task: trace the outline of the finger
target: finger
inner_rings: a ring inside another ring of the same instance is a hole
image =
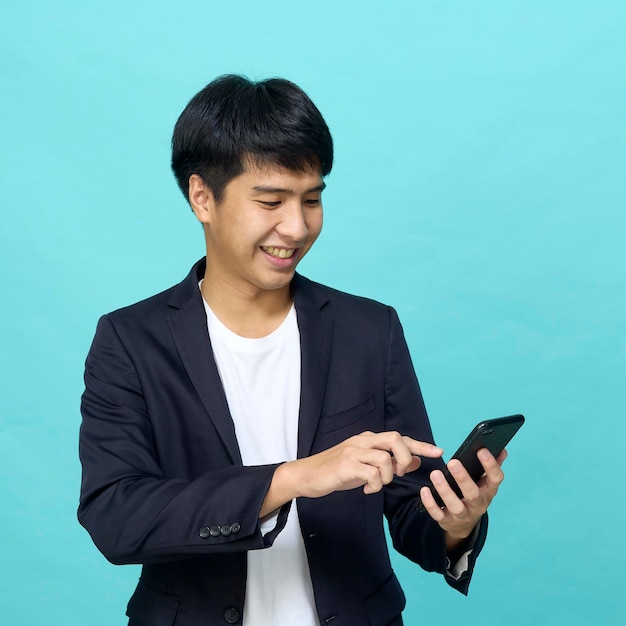
[[[363,489],[365,494],[372,494],[381,491],[384,485],[380,472],[373,466],[364,466],[361,473],[365,478]]]
[[[369,486],[366,493],[374,493],[381,490],[384,484],[388,484],[393,480],[394,474],[394,467],[393,460],[387,451],[375,449],[359,449],[355,452],[356,472],[364,478],[364,482]]]
[[[437,492],[443,501],[444,505],[452,515],[461,517],[465,514],[466,509],[464,504],[454,491],[447,481],[443,473],[439,470],[434,470],[430,475],[431,480]]]
[[[447,465],[448,468],[452,476],[463,494],[463,498],[469,501],[476,500],[480,495],[480,489],[476,482],[471,477],[461,462],[457,459],[452,459]]]
[[[420,497],[424,507],[429,514],[435,521],[440,522],[445,519],[446,515],[444,510],[439,505],[432,494],[431,489],[427,487],[422,487],[420,491]]]
[[[420,457],[416,456],[411,456],[411,461],[407,467],[405,467],[402,473],[399,469],[395,467],[395,459],[394,462],[394,473],[399,476],[407,474],[414,471],[419,468],[422,462]]]
[[[412,455],[433,458],[441,457],[443,453],[443,449],[433,444],[416,440],[404,435],[403,439],[408,449]]]
[[[484,482],[497,487],[501,484],[504,479],[504,474],[501,468],[501,463],[506,458],[506,451],[503,451],[505,455],[499,462],[501,456],[500,454],[497,460],[486,448],[482,448],[477,454],[479,460],[485,471]]]
[[[377,454],[373,464],[378,470],[383,484],[389,484],[393,480],[395,472],[395,466],[394,461],[389,454],[383,451],[375,451]]]
[[[390,451],[393,445],[402,440],[404,444],[408,449],[411,455],[416,456],[423,456],[431,458],[437,458],[443,455],[443,449],[431,443],[419,441],[407,436],[403,436],[399,433],[394,431],[386,431],[378,433],[374,433],[370,431],[366,431],[358,435],[354,436],[350,439],[355,445],[362,445],[365,447],[373,447]]]
[[[418,441],[407,436],[403,436],[399,433],[394,431],[387,431],[379,433],[372,433],[368,432],[362,433],[354,438],[354,444],[388,451],[393,457],[395,462],[395,471],[397,475],[401,476],[408,472],[413,471],[419,467],[421,461],[415,459],[417,456],[424,456],[434,458],[440,457],[443,453],[442,449],[430,443]]]
[[[394,475],[392,467],[391,459],[388,454],[385,454],[386,458],[386,461],[379,464],[374,463],[365,465],[362,471],[367,477],[367,482],[364,486],[364,493],[369,494],[375,493],[381,490],[387,484],[392,482]]]
[[[387,433],[387,444],[389,447],[389,451],[393,458],[394,472],[399,476],[403,476],[415,463],[414,459],[416,458],[412,454],[407,445],[406,437],[401,436],[398,432],[394,432]],[[418,460],[417,466],[422,462]]]

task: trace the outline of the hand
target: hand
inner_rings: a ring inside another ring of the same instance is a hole
[[[450,486],[440,470],[434,470],[430,476],[435,488],[445,504],[445,508],[440,508],[428,487],[422,487],[420,494],[424,507],[445,532],[448,550],[469,536],[495,496],[504,478],[501,466],[507,455],[506,449],[496,458],[484,447],[476,454],[486,473],[477,482],[473,481],[459,460],[453,459],[448,463],[448,468],[463,493],[463,499],[459,498]]]
[[[396,476],[402,476],[417,469],[422,464],[418,455],[433,458],[440,457],[443,451],[433,444],[418,441],[394,431],[378,433],[365,432],[350,438],[333,447],[312,456],[282,464],[277,468],[261,510],[261,517],[290,500],[300,496],[314,498],[323,496],[333,492],[363,487],[364,494],[372,494],[378,492]]]

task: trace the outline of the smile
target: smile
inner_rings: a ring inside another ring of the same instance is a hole
[[[281,248],[270,246],[261,246],[261,249],[267,253],[273,256],[283,259],[287,258],[291,258],[296,251],[296,249],[291,249]]]

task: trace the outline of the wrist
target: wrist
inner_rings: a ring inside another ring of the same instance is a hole
[[[281,463],[274,472],[270,485],[264,499],[259,513],[259,517],[264,517],[300,495],[297,488],[298,483],[297,478],[294,476],[293,465],[296,461]]]
[[[301,492],[302,482],[298,475],[299,460],[283,462],[275,471],[272,483],[276,482],[276,487],[284,500],[283,504],[303,495]]]
[[[449,531],[444,531],[446,549],[448,553],[456,551],[464,545],[472,534],[476,526],[475,524],[466,531],[457,531],[453,532]]]

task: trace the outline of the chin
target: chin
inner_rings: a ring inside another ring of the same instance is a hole
[[[264,290],[271,291],[279,290],[289,286],[294,276],[294,272],[290,272],[288,275],[284,275],[279,277],[275,277],[264,281],[259,281],[257,284],[258,287]]]

